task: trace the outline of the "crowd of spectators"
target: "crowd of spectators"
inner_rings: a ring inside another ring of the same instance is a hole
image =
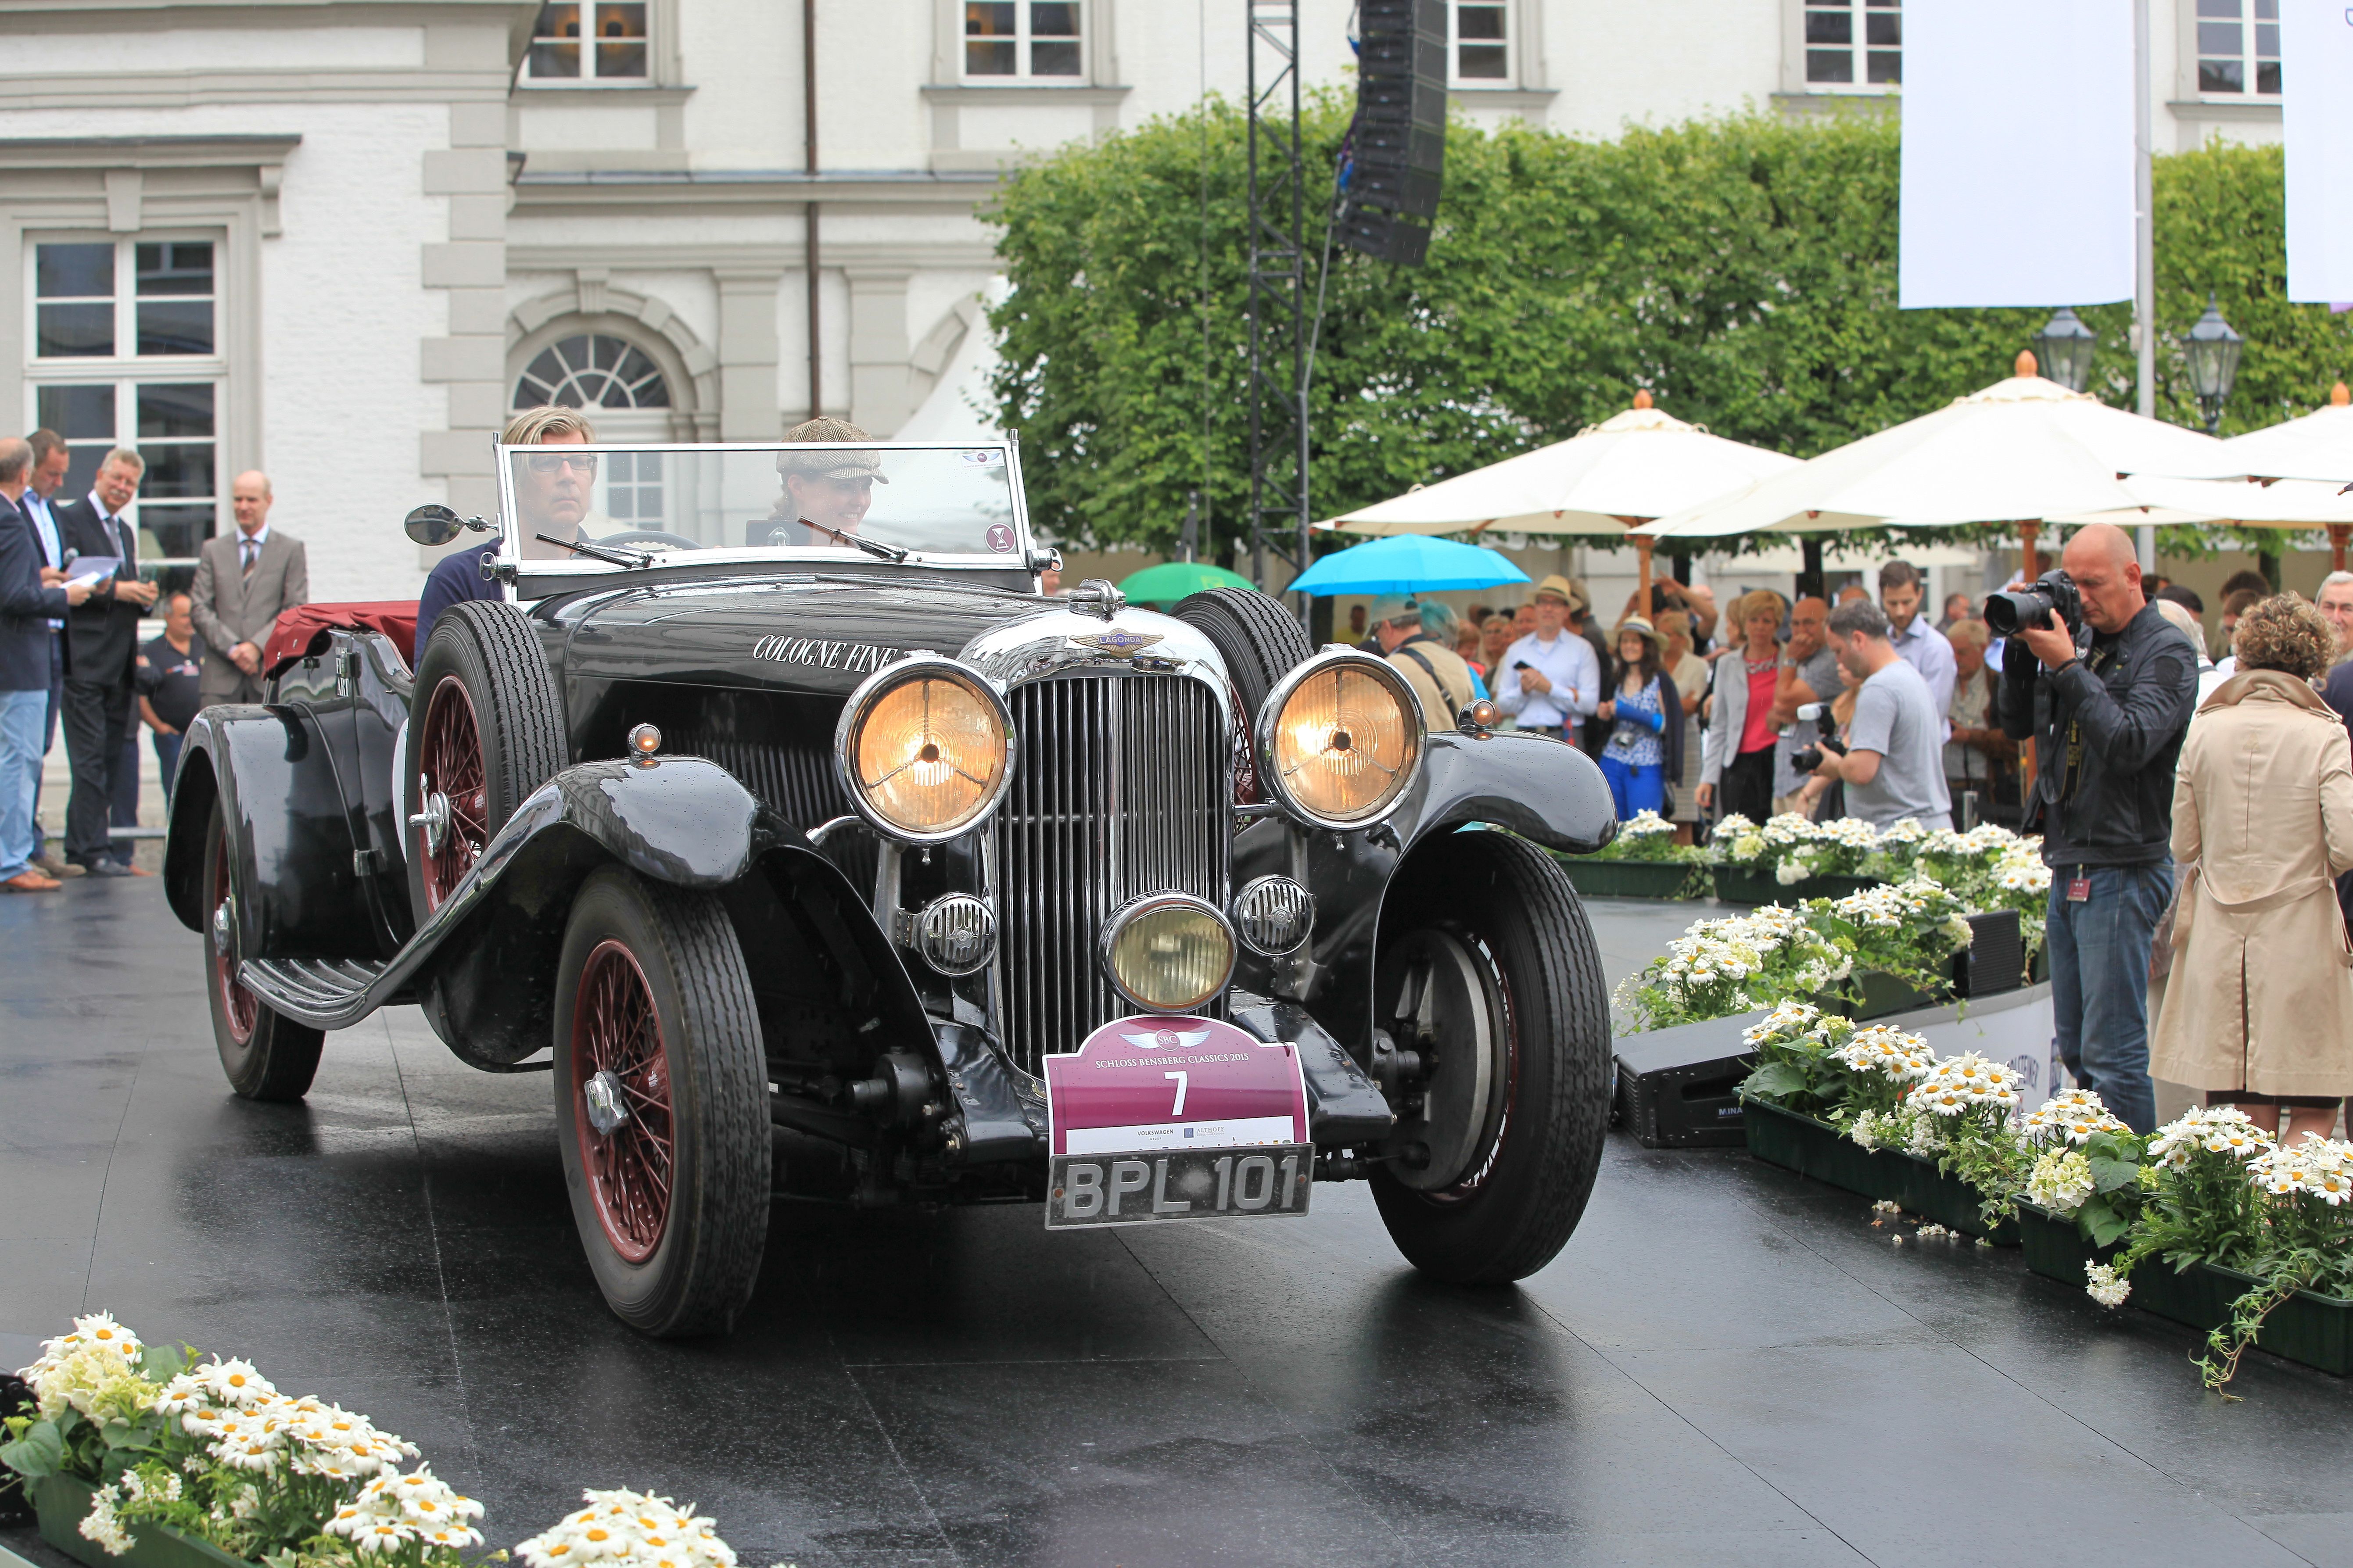
[[[55,892],[71,879],[146,877],[121,829],[138,827],[140,730],[151,734],[168,803],[183,732],[203,705],[260,700],[263,648],[280,613],[308,601],[307,559],[301,542],[270,527],[271,485],[259,470],[238,475],[230,487],[236,527],[204,544],[192,587],[166,595],[141,563],[139,532],[126,514],[144,477],[145,462],[134,448],[117,447],[101,457],[85,496],[57,500],[72,464],[67,442],[54,431],[40,428],[23,440],[0,439],[0,890],[12,894]],[[62,729],[71,778],[61,854],[49,847],[38,814],[42,771]],[[160,613],[162,632],[141,641],[142,623]]]

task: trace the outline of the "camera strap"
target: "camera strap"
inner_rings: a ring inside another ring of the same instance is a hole
[[[2059,798],[2063,802],[2073,801],[2081,776],[2084,752],[2080,716],[2070,715]],[[2105,669],[2117,657],[2118,644],[2096,644],[2081,657],[2085,668],[2096,678],[2102,677]]]

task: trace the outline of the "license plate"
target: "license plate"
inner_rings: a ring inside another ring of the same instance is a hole
[[[1057,1229],[1214,1218],[1299,1216],[1307,1214],[1313,1183],[1314,1148],[1306,1144],[1271,1144],[1250,1148],[1207,1148],[1160,1152],[1065,1154],[1051,1157],[1045,1226]]]

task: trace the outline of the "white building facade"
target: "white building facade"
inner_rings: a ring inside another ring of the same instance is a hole
[[[57,427],[74,444],[76,492],[107,445],[136,444],[150,459],[138,516],[148,560],[185,561],[227,519],[229,479],[257,466],[273,476],[280,523],[308,540],[316,597],[413,595],[427,567],[397,521],[426,500],[483,511],[492,504],[488,443],[510,408],[546,400],[589,404],[615,438],[764,439],[819,410],[886,436],[902,430],[969,351],[993,268],[992,232],[975,216],[1008,163],[1187,108],[1207,89],[1241,97],[1250,0],[0,0],[8,47],[0,72],[0,281],[22,304],[0,318],[0,384],[13,381],[19,428]],[[1449,59],[1457,106],[1483,124],[1513,117],[1583,137],[1751,106],[1805,115],[1891,95],[1901,82],[1902,9],[1892,0],[1451,0]],[[2158,0],[2154,80],[2162,148],[2279,136],[2276,0]],[[1306,79],[1340,82],[1349,67],[1347,0],[1300,0]]]

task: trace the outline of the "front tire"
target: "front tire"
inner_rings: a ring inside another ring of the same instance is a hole
[[[553,677],[525,615],[504,602],[461,602],[442,612],[419,662],[411,705],[410,764],[402,782],[412,910],[419,925],[446,901],[522,801],[562,767],[568,754],[562,707]]]
[[[1416,1052],[1428,1067],[1419,1082],[1419,1109],[1402,1115],[1371,1181],[1377,1206],[1397,1247],[1419,1271],[1456,1284],[1505,1284],[1536,1272],[1557,1254],[1577,1226],[1598,1172],[1609,1110],[1609,1034],[1599,954],[1581,904],[1561,868],[1538,847],[1499,832],[1466,831],[1448,836],[1441,854],[1422,856],[1389,889],[1376,976],[1376,1018],[1400,1050]]]
[[[210,889],[204,941],[206,992],[216,1047],[231,1089],[242,1098],[267,1102],[299,1102],[312,1083],[322,1053],[323,1031],[293,1022],[265,1005],[237,979],[236,922],[232,917],[230,860],[224,812],[216,800],[206,833],[204,886]]]
[[[628,1324],[657,1338],[727,1331],[753,1292],[765,1245],[771,1185],[771,1152],[765,1062],[754,1000],[740,943],[717,898],[648,883],[620,868],[607,868],[586,880],[573,906],[557,973],[554,1079],[562,1156],[575,1223],[607,1303]]]

